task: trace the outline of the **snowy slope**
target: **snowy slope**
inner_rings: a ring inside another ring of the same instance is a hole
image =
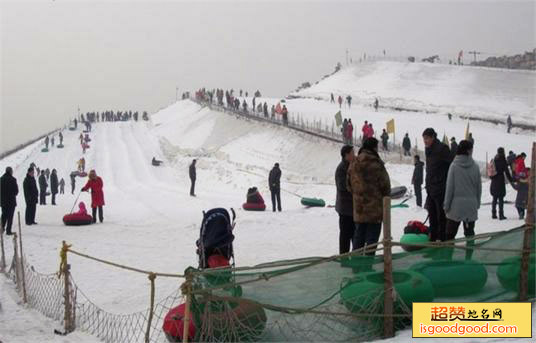
[[[215,207],[238,208],[235,247],[237,265],[242,266],[277,260],[309,256],[329,256],[338,252],[338,217],[333,208],[304,209],[300,204],[298,195],[323,197],[330,205],[335,201],[334,172],[339,160],[339,145],[283,128],[251,121],[203,108],[189,101],[180,101],[154,115],[150,123],[96,123],[91,134],[91,147],[86,154],[87,169],[95,168],[103,179],[105,196],[105,223],[83,227],[65,227],[61,221],[62,216],[70,211],[82,183],[79,178],[76,193],[59,196],[58,206],[39,206],[37,212],[38,226],[23,227],[25,251],[29,262],[40,272],[49,273],[56,271],[61,240],[66,240],[77,250],[112,261],[154,271],[180,273],[188,266],[197,264],[195,247],[202,211]],[[109,267],[71,255],[70,260],[74,280],[83,292],[95,303],[104,309],[116,313],[130,313],[148,307],[149,283],[146,276]],[[79,132],[66,131],[64,150],[53,149],[48,153],[41,153],[39,148],[20,153],[0,162],[2,166],[13,165],[20,187],[28,165],[33,161],[42,168],[56,168],[69,185],[68,174],[75,168],[75,163],[82,155],[77,139]],[[283,213],[245,212],[239,209],[250,186],[258,186],[268,205],[267,175],[274,162],[280,162],[283,171],[282,186]],[[393,209],[393,234],[396,241],[400,238],[404,224],[411,219],[425,219],[426,213],[411,202],[410,209]],[[489,220],[489,207],[483,206],[476,232],[503,230],[521,224],[517,219],[499,222]],[[410,165],[386,164],[393,184],[409,185],[412,169]],[[198,159],[197,198],[189,197],[188,165],[193,157]],[[158,278],[156,298],[161,299],[178,287],[179,281]],[[157,169],[149,163],[153,156],[164,159],[165,164]],[[24,213],[24,198],[19,194],[17,211]],[[506,216],[514,218],[515,208],[507,205]],[[79,198],[89,204],[90,196],[84,192]],[[515,197],[510,188],[507,200]],[[507,140],[510,136],[503,134],[497,138]],[[484,202],[490,201],[489,196],[485,193]],[[12,248],[8,243],[8,257]]]
[[[465,67],[439,64],[388,62],[382,61],[360,63],[344,69],[308,88],[292,94],[296,96],[329,99],[331,93],[345,97],[350,93],[354,102],[370,106],[377,96],[380,100],[380,105],[385,106],[435,112],[444,114],[448,112],[458,115],[468,115],[505,121],[507,114],[512,114],[514,121],[535,125],[536,111],[535,107],[536,81],[536,71],[516,71],[493,68]]]

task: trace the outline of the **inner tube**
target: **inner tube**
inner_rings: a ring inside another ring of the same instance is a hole
[[[430,280],[434,288],[435,295],[439,297],[454,297],[474,294],[480,292],[486,283],[488,274],[483,264],[477,261],[471,260],[434,260],[415,263],[409,269],[420,273]]]
[[[183,304],[173,308],[166,314],[162,328],[169,343],[170,342],[183,342],[184,324],[184,319],[186,306],[183,302]],[[188,341],[192,342],[195,338],[196,333],[196,329],[195,324],[193,318],[189,321],[188,330]]]
[[[266,326],[267,318],[263,307],[255,302],[245,299],[237,299],[232,301],[210,301],[200,304],[203,308],[200,318],[202,325],[205,330],[198,335],[197,340],[205,342],[215,341],[220,342],[248,342],[258,341]]]
[[[71,213],[73,214],[68,214],[63,217],[63,221],[65,225],[70,226],[79,226],[88,225],[92,223],[92,217],[87,214],[83,215],[85,214]]]
[[[507,290],[513,291],[517,293],[519,292],[519,288],[521,264],[521,256],[515,256],[504,259],[499,266],[497,270],[497,276],[502,286]],[[528,277],[528,292],[531,296],[535,294],[536,282],[536,271],[535,267],[536,263],[536,254],[530,254]]]
[[[263,203],[247,203],[247,202],[242,205],[242,208],[247,211],[265,211],[266,207],[267,206]]]
[[[407,191],[407,187],[403,186],[397,186],[399,187],[395,187],[391,188],[391,190],[390,195],[391,199],[397,199],[401,198],[405,195]]]
[[[429,243],[429,238],[427,234],[426,234],[405,233],[407,234],[402,235],[400,241],[402,245],[403,250],[410,252],[410,251],[414,251],[422,249],[425,246],[404,245],[405,243],[412,244],[425,243]]]
[[[351,313],[365,313],[370,312],[373,308],[379,309],[383,308],[384,288],[384,271],[379,272],[371,272],[361,273],[350,279],[343,281],[341,288],[340,296],[343,304]],[[394,305],[394,313],[405,313],[404,308],[412,308],[412,302],[429,302],[433,301],[435,296],[434,289],[430,281],[420,273],[409,270],[400,270],[392,272],[393,278],[394,286],[398,296]],[[399,318],[394,320],[399,324],[408,324],[407,319]],[[376,325],[383,320],[381,317],[371,317],[371,319]]]
[[[61,148],[59,149],[64,148],[64,145],[63,144],[59,144],[58,143],[57,148]]]
[[[49,149],[47,148],[43,148],[42,147],[41,152],[49,152]]]
[[[305,198],[301,198],[301,204],[308,207],[325,207],[325,202],[323,199],[313,198],[307,198],[303,197]]]

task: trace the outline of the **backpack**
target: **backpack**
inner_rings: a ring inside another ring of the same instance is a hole
[[[215,208],[203,213],[203,218],[200,230],[200,236],[196,243],[197,247],[197,253],[199,256],[199,268],[203,269],[208,267],[208,259],[213,255],[220,255],[229,260],[234,257],[233,248],[234,235],[233,235],[232,231],[234,227],[235,213],[232,208],[232,220],[228,211],[223,208]]]
[[[493,177],[497,175],[497,172],[495,164],[495,159],[492,159],[487,165],[487,174],[489,178]]]
[[[409,221],[404,229],[404,233],[407,234],[428,234],[428,228],[425,224],[420,221]]]

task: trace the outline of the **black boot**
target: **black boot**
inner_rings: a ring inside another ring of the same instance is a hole
[[[492,219],[497,219],[497,217],[496,213],[492,213]]]

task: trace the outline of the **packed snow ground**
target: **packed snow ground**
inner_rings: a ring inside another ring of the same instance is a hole
[[[22,193],[22,182],[29,163],[34,162],[41,168],[56,168],[66,182],[66,194],[58,197],[57,206],[39,206],[37,212],[37,226],[23,227],[24,249],[29,262],[39,271],[45,273],[55,272],[59,264],[58,254],[62,239],[73,245],[73,249],[98,257],[147,270],[181,274],[187,266],[197,266],[195,242],[198,237],[202,211],[215,207],[237,208],[235,256],[238,267],[277,260],[311,256],[328,256],[338,253],[338,217],[333,208],[305,208],[300,205],[300,196],[323,197],[330,205],[335,201],[334,173],[339,160],[339,145],[280,127],[239,118],[204,108],[190,101],[180,101],[152,116],[151,123],[141,122],[97,123],[93,127],[91,147],[86,153],[86,169],[95,169],[103,179],[105,196],[104,223],[82,227],[65,227],[62,222],[63,215],[69,212],[85,180],[77,179],[75,195],[71,195],[68,176],[82,155],[78,140],[79,131],[64,131],[64,149],[53,148],[47,153],[40,153],[41,146],[30,147],[0,162],[1,170],[7,165],[13,166]],[[148,308],[149,283],[145,275],[120,270],[70,255],[73,278],[82,291],[97,305],[112,313],[129,313]],[[246,212],[239,209],[250,186],[258,186],[270,210],[267,174],[276,161],[282,166],[282,213],[264,212]],[[486,232],[508,229],[521,224],[512,205],[506,205],[506,221],[491,221],[489,205],[481,207],[476,232]],[[426,219],[426,211],[415,207],[413,198],[408,209],[393,209],[393,239],[399,240],[405,223],[411,219]],[[412,165],[387,163],[393,185],[410,185]],[[160,299],[177,289],[180,283],[177,279],[158,278],[156,298]],[[188,165],[194,157],[198,159],[196,197],[189,197]],[[495,142],[509,142],[513,136],[496,129]],[[434,117],[422,116],[418,125],[438,127]],[[152,167],[150,161],[153,156],[166,161],[162,167]],[[18,210],[24,215],[24,202],[22,194],[18,198]],[[89,205],[91,195],[84,193],[79,197]],[[507,200],[516,198],[513,190],[508,188]],[[11,314],[2,313],[0,321],[11,320]],[[484,191],[483,202],[490,202],[489,192]],[[528,149],[531,140],[525,137],[524,146]],[[11,257],[11,244],[7,244],[7,253]],[[475,132],[479,132],[480,124],[474,124]],[[489,183],[484,183],[484,190],[489,189]],[[477,143],[477,155],[481,148]]]
[[[370,107],[376,97],[380,98],[380,106],[397,107],[422,111],[433,111],[442,114],[451,113],[455,115],[464,115],[506,121],[507,114],[511,114],[515,122],[535,125],[536,105],[534,94],[536,94],[536,71],[515,71],[496,68],[474,67],[464,67],[440,64],[378,61],[358,63],[346,68],[306,89],[292,94],[297,96],[329,100],[331,93],[345,97],[351,94],[354,103]]]

